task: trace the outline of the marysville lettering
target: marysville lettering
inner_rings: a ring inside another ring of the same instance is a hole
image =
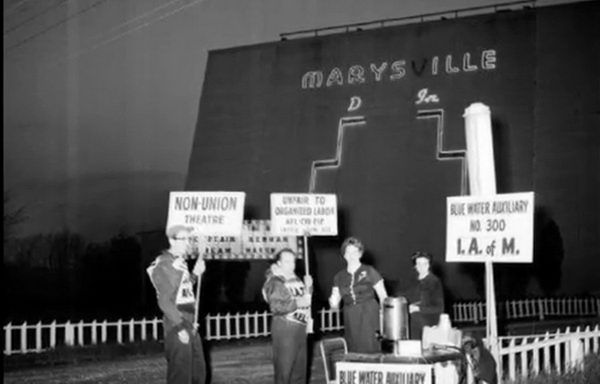
[[[314,89],[348,85],[358,85],[370,82],[399,81],[406,77],[409,70],[418,77],[427,74],[434,76],[444,74],[451,75],[461,73],[473,73],[479,71],[485,71],[494,70],[497,65],[497,55],[495,49],[488,49],[476,53],[466,52],[461,55],[434,56],[417,60],[402,60],[374,62],[365,65],[357,64],[346,67],[336,67],[324,69],[318,69],[305,72],[301,79],[302,89]]]

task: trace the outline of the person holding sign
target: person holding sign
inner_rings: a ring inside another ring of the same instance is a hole
[[[411,302],[409,305],[410,321],[410,339],[421,339],[424,326],[433,326],[438,324],[440,316],[444,310],[443,288],[440,280],[430,272],[432,256],[428,252],[416,251],[411,257],[417,273],[418,282],[409,298]]]
[[[263,286],[262,293],[265,300],[268,304],[273,315],[271,327],[271,332],[273,344],[273,357],[275,380],[276,384],[306,384],[307,362],[307,322],[310,317],[311,294],[312,288],[312,279],[310,275],[306,275],[303,282],[295,273],[297,255],[290,249],[286,248],[279,251],[275,256],[275,263],[266,271],[266,280]]]
[[[158,305],[164,315],[163,320],[165,353],[167,361],[167,384],[205,384],[206,368],[201,340],[194,322],[194,316],[196,301],[193,286],[196,280],[205,270],[205,262],[199,257],[190,275],[185,258],[191,251],[190,236],[193,228],[180,225],[175,225],[168,228],[166,232],[170,246],[168,250],[162,252],[147,269],[148,274],[156,290]]]
[[[340,303],[343,299],[344,335],[350,352],[373,353],[380,352],[381,347],[376,334],[380,327],[380,305],[387,296],[383,279],[379,272],[372,267],[361,263],[364,247],[361,241],[353,237],[345,239],[341,247],[341,252],[347,264],[347,268],[335,274],[331,296],[329,298],[330,306],[335,309],[339,307]],[[380,304],[375,299],[376,293]]]

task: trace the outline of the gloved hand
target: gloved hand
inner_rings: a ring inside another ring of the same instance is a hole
[[[182,329],[177,333],[179,341],[184,344],[188,344],[190,339],[190,336],[187,330],[186,329]]]
[[[199,257],[196,262],[193,269],[193,273],[197,276],[199,276],[204,273],[206,269],[206,265],[204,259],[200,257]]]

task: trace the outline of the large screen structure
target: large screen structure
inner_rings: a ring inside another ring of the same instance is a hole
[[[402,291],[414,275],[409,255],[416,250],[430,251],[448,292],[454,298],[472,297],[484,278],[463,265],[444,263],[446,197],[467,194],[463,112],[471,103],[482,102],[491,108],[498,193],[534,191],[536,195],[535,254],[532,266],[519,266],[521,273],[504,273],[512,289],[552,292],[580,292],[599,287],[592,273],[578,268],[584,261],[599,264],[600,171],[599,166],[599,39],[588,38],[599,35],[599,3],[587,2],[570,5],[512,11],[289,40],[211,51],[208,60],[186,186],[187,190],[233,190],[246,192],[246,219],[269,219],[269,193],[302,192],[335,193],[338,197],[340,230],[337,238],[311,240],[311,260],[318,283],[326,294],[334,273],[343,266],[338,247],[345,236],[358,236],[366,245],[365,259],[383,273],[390,289]],[[576,272],[577,278],[569,280],[567,275]]]

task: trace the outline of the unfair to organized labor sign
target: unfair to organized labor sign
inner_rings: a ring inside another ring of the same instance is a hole
[[[389,383],[408,384],[432,384],[432,370],[431,366],[423,364],[386,364],[366,363],[344,362],[336,362],[336,372],[337,384],[385,384]]]
[[[176,224],[194,227],[194,232],[203,235],[241,236],[245,197],[245,192],[221,192],[223,191],[207,192],[180,191],[182,192],[170,192],[169,207],[167,228]]]
[[[447,221],[446,262],[483,262],[490,256],[493,262],[522,263],[530,263],[533,259],[533,235],[534,193],[529,191],[524,193],[501,194],[486,196],[463,196],[447,198]]]
[[[333,236],[337,235],[337,200],[335,194],[302,194],[272,193],[270,197],[271,199],[271,233],[278,235],[293,235],[297,236],[308,235],[312,236],[319,235],[328,235]]]

